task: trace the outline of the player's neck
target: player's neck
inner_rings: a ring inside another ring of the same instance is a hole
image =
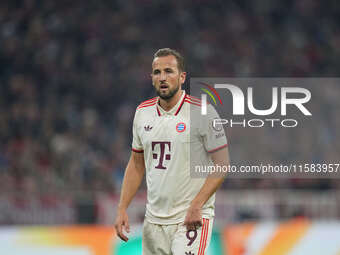
[[[169,111],[170,110],[177,104],[184,92],[183,90],[178,90],[178,91],[173,97],[168,100],[165,100],[161,98],[160,97],[159,104],[165,111]]]

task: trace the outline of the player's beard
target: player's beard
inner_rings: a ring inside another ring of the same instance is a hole
[[[165,93],[161,93],[160,86],[159,89],[156,89],[157,95],[164,100],[168,100],[172,98],[178,91],[180,87],[179,85],[177,86],[176,86],[172,89],[169,88],[168,92],[164,94]]]

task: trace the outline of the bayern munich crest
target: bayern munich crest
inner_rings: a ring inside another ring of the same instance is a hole
[[[185,131],[186,127],[185,123],[181,122],[177,124],[176,127],[177,132],[181,132]]]

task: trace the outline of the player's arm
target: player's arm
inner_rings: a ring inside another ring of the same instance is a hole
[[[128,241],[128,237],[123,234],[123,228],[128,234],[130,230],[129,227],[128,216],[126,211],[137,191],[142,182],[144,176],[145,170],[144,157],[144,153],[139,153],[132,151],[129,161],[126,168],[122,186],[121,191],[120,201],[118,206],[117,215],[115,223],[115,228],[118,236],[124,241]]]
[[[194,229],[198,226],[202,226],[202,220],[201,211],[203,206],[208,200],[217,190],[221,185],[225,179],[225,175],[218,173],[217,175],[211,174],[213,175],[208,176],[204,184],[196,196],[191,203],[189,208],[184,222],[188,230]],[[229,155],[228,148],[226,147],[215,152],[211,153],[211,157],[215,165],[224,166],[228,167],[229,163]]]

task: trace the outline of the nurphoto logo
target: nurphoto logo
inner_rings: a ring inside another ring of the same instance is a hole
[[[245,116],[245,108],[252,114],[256,116],[268,116],[277,113],[279,104],[280,108],[279,112],[280,116],[287,116],[287,105],[291,105],[297,108],[302,115],[307,116],[312,116],[312,114],[305,105],[307,103],[311,100],[311,93],[308,89],[300,87],[271,87],[271,105],[265,109],[257,109],[254,104],[254,87],[247,87],[247,93],[245,94],[241,89],[241,88],[235,85],[226,83],[224,84],[220,83],[212,85],[205,83],[199,82],[208,88],[201,88],[201,91],[206,92],[200,96],[202,104],[201,111],[202,116],[207,114],[207,94],[211,98],[215,105],[217,105],[214,95],[217,97],[221,105],[218,107],[224,107],[221,98],[222,93],[232,94],[232,112],[233,116]],[[221,125],[225,125],[229,124],[231,126],[240,125],[244,127],[262,127],[267,123],[274,127],[278,122],[283,127],[295,127],[298,125],[298,121],[292,118],[288,119],[267,118],[245,119],[236,121],[235,119],[231,119],[215,118],[213,122],[214,127]]]

